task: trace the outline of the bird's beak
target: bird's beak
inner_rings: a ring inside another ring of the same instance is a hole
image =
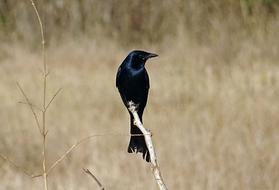
[[[149,59],[150,58],[157,57],[158,55],[153,53],[149,53],[149,55],[145,58]]]

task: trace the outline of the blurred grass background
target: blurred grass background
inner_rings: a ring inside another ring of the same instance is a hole
[[[48,98],[61,86],[63,90],[48,112],[47,124],[49,129],[48,139],[48,164],[52,163],[69,147],[79,139],[90,134],[118,133],[127,134],[129,129],[128,115],[122,104],[115,85],[115,75],[118,66],[131,49],[144,49],[158,53],[159,57],[147,63],[151,84],[150,94],[144,120],[146,127],[152,130],[162,172],[169,189],[215,190],[220,189],[232,190],[239,189],[248,190],[279,189],[279,131],[278,127],[279,121],[279,73],[278,62],[279,37],[278,0],[207,0],[167,0],[163,1],[155,0],[130,1],[118,0],[91,1],[87,0],[75,1],[71,0],[37,1],[39,11],[43,16],[47,39],[47,60],[50,70],[48,90]],[[19,81],[34,104],[41,105],[42,85],[39,26],[29,1],[0,0],[0,95],[2,102],[0,108],[0,152],[7,155],[21,165],[36,173],[40,173],[41,151],[41,141],[28,107],[17,102],[23,100],[14,82]],[[157,189],[148,165],[141,160],[140,156],[126,153],[129,136],[106,136],[96,138],[83,145],[67,158],[50,176],[50,189],[97,189],[96,184],[82,172],[82,167],[88,167],[99,177],[107,189]],[[0,160],[0,189],[43,189],[40,179],[30,179]]]

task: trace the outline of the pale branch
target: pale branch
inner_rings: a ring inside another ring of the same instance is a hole
[[[41,36],[42,52],[44,73],[43,71],[44,75],[44,78],[46,78],[48,74],[47,70],[46,66],[47,67],[46,61],[45,48],[45,37],[43,24],[39,13],[37,8],[34,2],[34,0],[30,0],[31,3],[35,12],[37,19],[39,23]]]
[[[40,17],[39,13],[35,4],[33,0],[30,0],[31,3],[36,14],[38,22],[39,22],[41,35],[42,39],[42,44],[45,44],[44,35],[43,24]]]
[[[45,75],[45,77],[48,77],[50,75],[50,71],[48,70]]]
[[[152,136],[151,132],[145,129],[143,125],[140,120],[139,116],[137,112],[137,106],[131,101],[127,104],[129,104],[128,110],[132,113],[134,120],[134,124],[140,129],[144,136],[146,144],[148,148],[150,155],[151,165],[153,174],[158,185],[160,190],[167,190],[167,188],[164,182],[158,165],[154,147],[151,136]]]
[[[39,111],[43,112],[41,111],[43,111],[39,106],[32,104],[31,105],[31,106]],[[30,104],[26,102],[20,101],[17,103],[26,105],[30,106]]]
[[[23,89],[18,82],[16,83],[19,89],[23,96],[24,96],[25,100],[29,106],[34,118],[38,129],[41,135],[43,132],[40,126],[39,122],[38,117],[34,109],[33,110],[33,106],[26,94]]]
[[[67,155],[71,153],[74,148],[76,148],[77,145],[75,144],[71,146],[62,156],[53,163],[47,171],[46,173],[47,175],[61,162],[67,157]]]
[[[0,157],[4,160],[11,166],[15,168],[31,178],[34,178],[42,176],[41,174],[32,174],[20,166],[18,165],[14,162],[8,158],[8,157],[1,154],[0,153]]]
[[[47,175],[61,162],[76,148],[81,144],[94,137],[100,136],[102,135],[93,135],[86,137],[78,141],[76,141],[78,142],[74,144],[66,151],[65,152],[62,156],[61,156],[52,164],[51,165],[47,171],[47,173],[46,171]]]
[[[46,98],[47,80],[47,76],[48,76],[46,60],[45,45],[45,40],[43,23],[42,23],[40,15],[34,2],[34,0],[30,0],[31,3],[36,14],[38,22],[39,22],[41,35],[42,53],[43,69],[44,73],[43,82],[43,101],[42,120],[42,130],[40,130],[43,140],[42,143],[43,148],[42,153],[43,157],[42,164],[43,171],[44,189],[47,190],[48,190],[48,180],[47,176],[46,159],[46,139],[47,135],[46,122]]]
[[[101,190],[105,190],[105,188],[104,187],[94,174],[88,169],[83,168],[84,172],[93,178],[96,182],[100,188]]]
[[[132,135],[128,134],[112,133],[107,133],[105,134],[98,134],[90,135],[79,140],[69,148],[55,161],[51,165],[47,171],[47,175],[61,162],[75,149],[83,143],[91,139],[96,137],[109,136],[143,136],[142,134],[138,134]]]
[[[60,92],[62,89],[63,88],[59,88],[56,92],[52,97],[48,104],[47,105],[45,109],[46,110],[48,110],[49,107],[53,101]]]

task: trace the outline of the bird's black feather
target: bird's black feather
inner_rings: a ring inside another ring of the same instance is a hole
[[[137,111],[142,123],[142,118],[145,106],[147,102],[148,96],[149,87],[150,87],[148,74],[145,68],[145,62],[150,58],[158,55],[150,53],[144,51],[136,50],[129,53],[120,66],[117,72],[116,81],[116,85],[118,89],[124,104],[128,109],[128,102],[131,101],[137,105]],[[128,148],[128,153],[136,152],[140,152],[143,154],[143,158],[148,162],[150,162],[150,155],[143,136],[131,136],[130,142]],[[133,135],[142,135],[142,132],[134,125],[133,121],[133,117],[130,112],[130,127],[131,125],[130,133]]]

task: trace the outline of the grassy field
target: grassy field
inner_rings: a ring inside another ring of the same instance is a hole
[[[278,105],[279,85],[279,69],[275,58],[264,56],[263,47],[243,42],[238,52],[229,59],[228,65],[216,46],[196,46],[189,41],[182,39],[159,48],[145,48],[160,55],[157,59],[151,60],[147,65],[151,81],[150,95],[144,118],[145,126],[152,130],[161,169],[169,189],[213,190],[218,189],[232,190],[237,189],[249,190],[278,189],[279,153]],[[115,74],[118,66],[129,50],[110,43],[97,44],[85,40],[81,42],[69,42],[57,47],[50,47],[47,51],[47,60],[50,71],[48,87],[48,100],[60,86],[64,89],[54,102],[48,113],[47,121],[48,131],[48,165],[58,158],[63,152],[79,139],[91,134],[108,134],[105,136],[97,137],[82,145],[76,150],[50,174],[50,190],[97,189],[96,183],[82,172],[83,167],[91,169],[99,178],[107,189],[131,189],[140,190],[157,188],[149,167],[138,155],[127,154],[126,150],[129,138],[128,134],[129,128],[128,114],[124,108],[115,85]],[[1,60],[0,73],[0,94],[1,98],[0,117],[0,151],[25,168],[35,173],[40,173],[41,151],[41,141],[30,111],[26,105],[19,104],[23,99],[16,85],[16,80],[20,83],[35,104],[41,105],[42,89],[41,63],[40,55],[22,46],[14,45],[2,48],[6,56]],[[0,160],[0,174],[1,178],[0,189],[43,189],[41,178],[31,179]]]
[[[89,135],[100,135],[83,144],[73,151],[49,176],[49,190],[77,190],[98,189],[96,183],[83,172],[82,168],[89,168],[100,180],[107,190],[136,190],[157,189],[150,167],[138,155],[126,153],[129,140],[129,118],[115,86],[115,75],[119,65],[131,49],[142,49],[159,54],[158,58],[150,60],[146,65],[150,77],[151,87],[144,118],[145,127],[151,130],[163,176],[169,189],[184,190],[279,190],[279,116],[279,68],[278,64],[279,40],[278,4],[276,0],[240,1],[231,0],[197,1],[181,0],[169,1],[151,0],[135,1],[128,5],[125,0],[111,1],[83,0],[79,1],[36,1],[39,11],[43,16],[47,42],[46,54],[49,71],[47,90],[47,97],[49,101],[58,88],[62,88],[62,92],[56,98],[47,113],[47,166],[49,166],[77,141]],[[24,99],[16,85],[18,81],[35,105],[42,106],[43,83],[39,28],[31,5],[24,1],[0,1],[0,130],[0,152],[31,173],[41,173],[42,150],[42,141],[28,105],[20,104]],[[33,190],[43,189],[42,178],[31,179],[0,158],[0,190]]]

